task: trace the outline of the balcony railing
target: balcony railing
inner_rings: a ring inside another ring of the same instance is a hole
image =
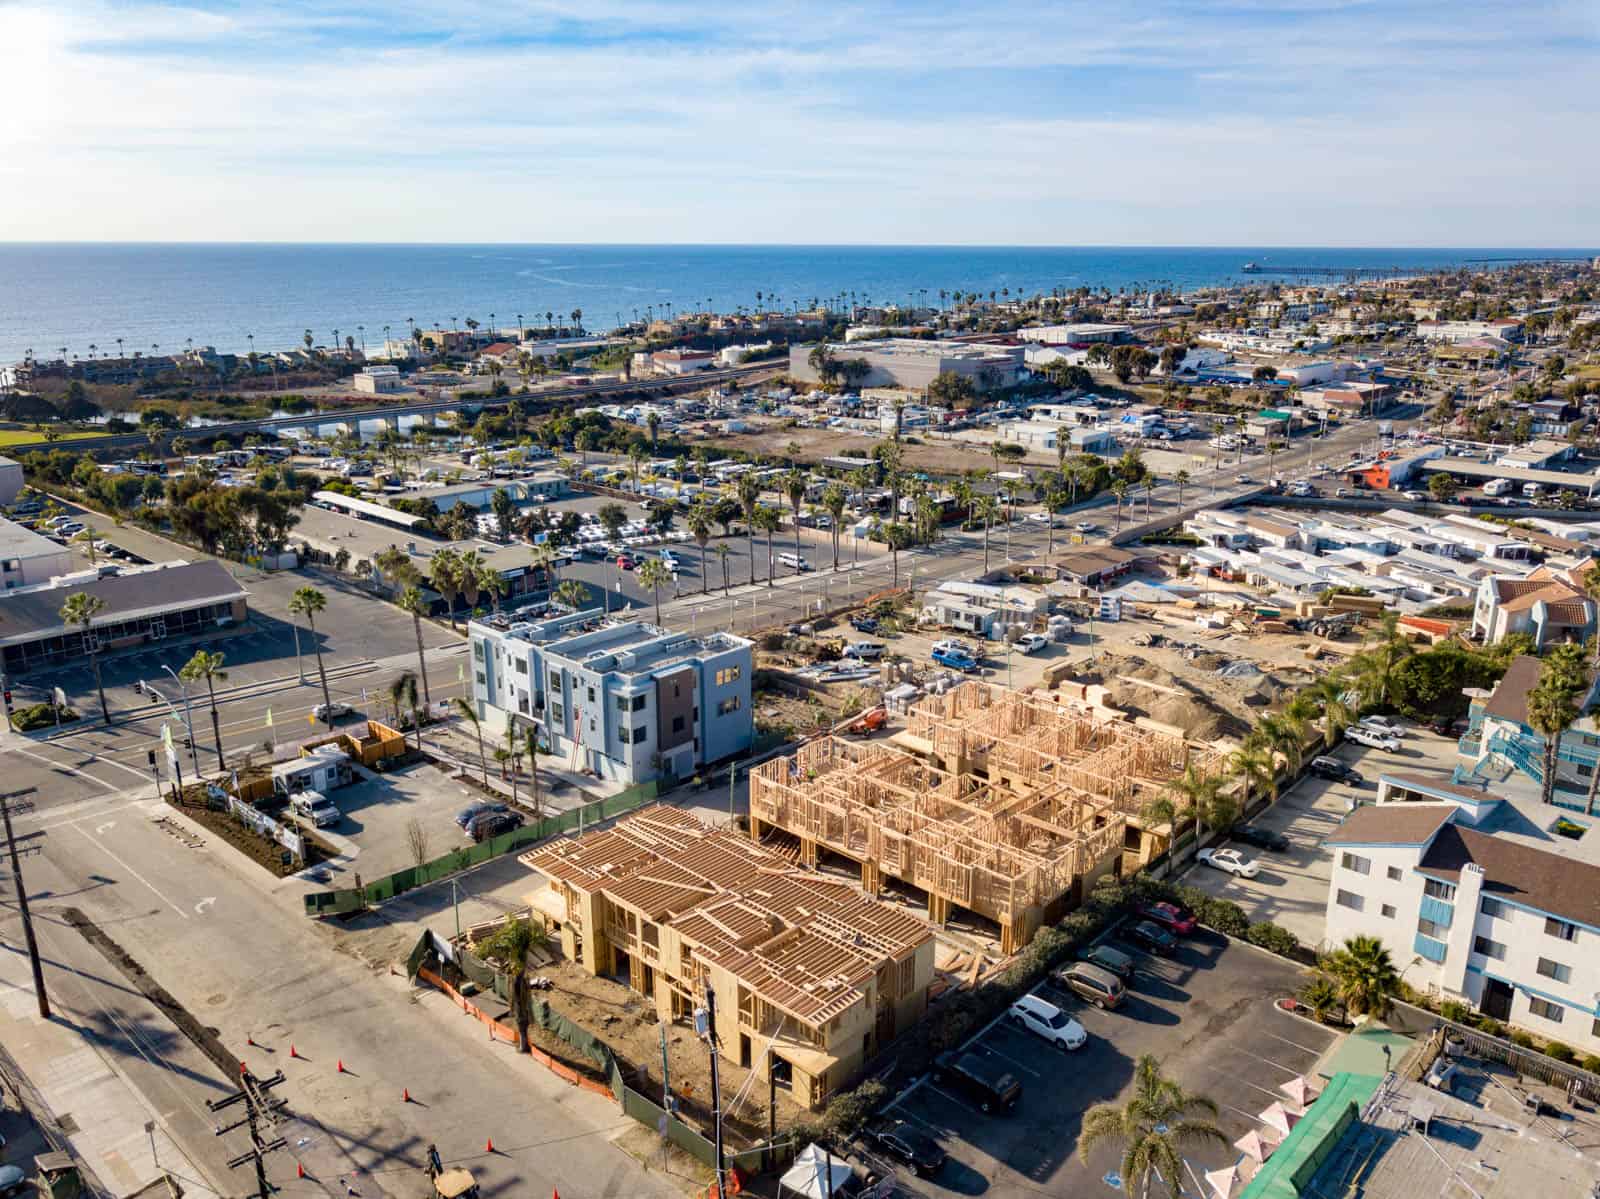
[[[1419,932],[1415,935],[1414,948],[1415,952],[1427,960],[1434,962],[1441,962],[1445,959],[1447,948],[1446,943]]]

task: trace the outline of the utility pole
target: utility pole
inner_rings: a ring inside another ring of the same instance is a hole
[[[703,1015],[705,1027],[696,1029],[705,1037],[710,1053],[710,1068],[714,1129],[715,1161],[716,1182],[719,1199],[724,1199],[726,1192],[720,1088],[716,1026],[715,993],[708,981],[705,990],[705,1006],[697,1016]]]
[[[214,1129],[215,1135],[220,1136],[239,1127],[248,1126],[252,1148],[228,1161],[229,1168],[237,1168],[247,1163],[254,1162],[259,1199],[270,1199],[272,1188],[267,1180],[264,1163],[265,1155],[286,1146],[286,1139],[279,1135],[265,1140],[260,1125],[264,1122],[269,1133],[276,1128],[289,1100],[282,1098],[271,1098],[267,1091],[285,1082],[281,1069],[268,1079],[257,1079],[242,1062],[238,1093],[222,1099],[207,1101],[207,1107],[215,1113],[242,1101],[246,1106],[246,1115],[232,1123]]]
[[[18,908],[23,926],[26,946],[29,957],[40,1017],[47,1020],[51,1015],[36,938],[31,920],[28,898],[12,827],[10,800],[34,793],[35,788],[29,787],[19,791],[0,794],[0,814],[3,820],[13,878],[17,895]]]

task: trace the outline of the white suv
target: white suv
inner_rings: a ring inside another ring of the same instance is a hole
[[[1344,730],[1346,739],[1361,745],[1390,752],[1397,752],[1400,748],[1400,740],[1395,736],[1364,725],[1356,724]]]
[[[1393,718],[1379,715],[1369,715],[1360,719],[1359,724],[1382,735],[1400,738],[1405,735],[1405,726],[1399,721]]]
[[[1016,1025],[1043,1038],[1060,1049],[1069,1051],[1081,1048],[1087,1042],[1087,1034],[1082,1025],[1067,1015],[1060,1008],[1035,995],[1029,994],[1021,997],[1012,1004],[1007,1017]]]

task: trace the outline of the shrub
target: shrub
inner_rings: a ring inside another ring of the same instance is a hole
[[[1505,1035],[1504,1025],[1490,1016],[1480,1016],[1476,1022],[1476,1027],[1485,1034],[1499,1038]]]
[[[26,732],[54,726],[58,720],[55,704],[45,702],[16,710],[13,719],[16,729],[22,732]],[[65,723],[77,720],[80,715],[69,707],[62,707],[59,714],[60,722]]]
[[[1532,1036],[1527,1033],[1520,1030],[1514,1030],[1510,1035],[1510,1040],[1512,1044],[1524,1048],[1532,1048],[1534,1043]]]
[[[1466,1024],[1472,1020],[1472,1014],[1470,1008],[1463,1002],[1456,1000],[1445,1000],[1441,1006],[1441,1013],[1446,1019],[1456,1023]]]
[[[1199,920],[1205,925],[1229,936],[1242,937],[1246,935],[1250,927],[1250,923],[1242,908],[1231,900],[1213,899],[1208,897],[1205,907],[1196,909]]]
[[[1565,1044],[1553,1041],[1547,1044],[1544,1051],[1546,1055],[1558,1061],[1565,1062],[1572,1062],[1576,1056],[1575,1052]]]
[[[1265,921],[1249,926],[1244,938],[1251,943],[1283,956],[1290,956],[1298,950],[1299,944],[1297,937],[1287,930],[1269,921]]]
[[[1581,1068],[1592,1073],[1600,1073],[1600,1056],[1596,1056],[1591,1054],[1584,1057],[1581,1062]]]

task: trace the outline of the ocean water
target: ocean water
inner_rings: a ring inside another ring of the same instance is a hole
[[[803,303],[853,292],[859,301],[937,303],[939,290],[1031,294],[1082,286],[1137,289],[1161,282],[1181,289],[1248,279],[1239,270],[1246,261],[1338,268],[1437,268],[1488,260],[1583,256],[1594,251],[1567,249],[1346,249],[1275,247],[905,247],[541,245],[35,244],[0,244],[0,362],[18,361],[30,349],[39,357],[116,353],[118,337],[125,352],[181,349],[189,342],[229,351],[266,350],[300,345],[308,328],[320,345],[351,334],[373,347],[385,334],[406,337],[408,316],[420,325],[448,327],[452,317],[511,328],[520,312],[529,324],[547,311],[566,316],[581,308],[585,326],[599,331],[648,312],[745,306]]]

